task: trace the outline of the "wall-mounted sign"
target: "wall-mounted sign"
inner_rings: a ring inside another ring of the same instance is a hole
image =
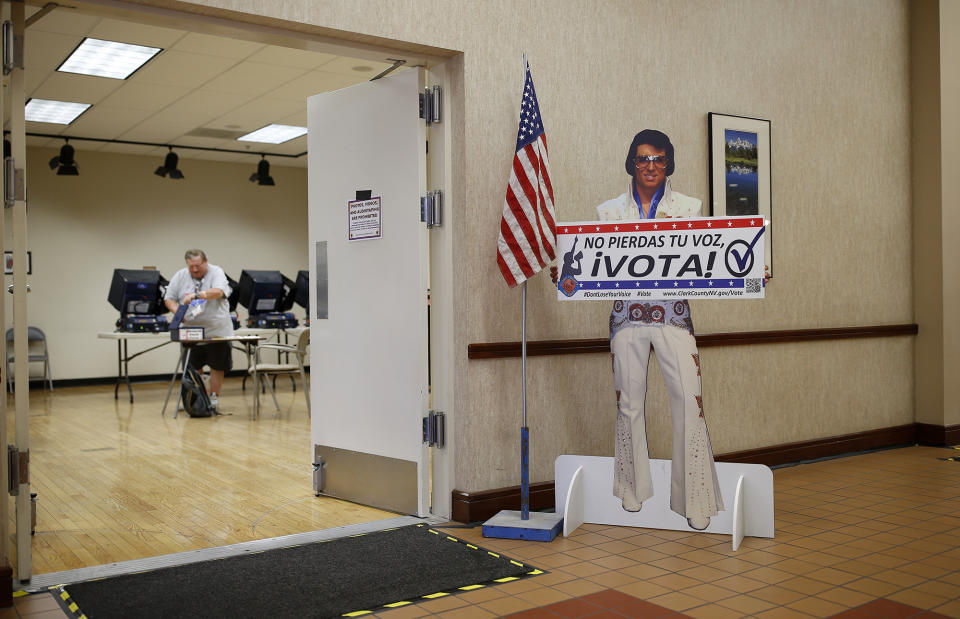
[[[378,239],[382,237],[382,217],[381,196],[363,200],[356,200],[348,202],[348,240],[353,241],[357,240]]]

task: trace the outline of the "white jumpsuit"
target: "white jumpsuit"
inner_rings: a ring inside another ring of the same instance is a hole
[[[613,493],[621,499],[628,497],[640,503],[653,495],[644,414],[648,363],[651,349],[655,350],[668,391],[672,417],[672,450],[671,509],[682,516],[697,519],[713,516],[724,509],[703,410],[699,358],[687,301],[645,299],[641,301],[617,301],[610,319],[611,348],[615,388],[618,402]],[[656,211],[656,218],[696,217],[701,213],[701,200],[671,191],[669,178]],[[641,220],[631,187],[627,193],[599,205],[597,210],[600,220]]]

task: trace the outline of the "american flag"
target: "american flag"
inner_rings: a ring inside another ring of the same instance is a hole
[[[546,138],[529,67],[526,63],[524,85],[515,155],[505,198],[498,242],[497,262],[504,279],[511,288],[529,279],[555,258],[556,236],[553,190],[550,178]]]

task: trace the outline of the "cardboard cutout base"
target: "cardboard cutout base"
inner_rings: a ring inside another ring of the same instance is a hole
[[[620,500],[612,494],[614,457],[562,455],[555,462],[556,506],[563,506],[574,517],[563,533],[568,536],[579,522],[688,531],[695,532],[688,524],[686,518],[670,510],[671,460],[650,459],[654,496],[644,501],[640,512],[628,512],[623,509]],[[734,511],[742,515],[741,535],[774,538],[773,474],[765,465],[720,462],[716,467],[724,504],[728,508],[712,517],[705,532],[734,535]],[[737,495],[738,483],[742,484],[739,501]],[[577,486],[582,485],[582,499],[577,496],[581,491]],[[581,479],[575,484],[571,484],[576,476]]]

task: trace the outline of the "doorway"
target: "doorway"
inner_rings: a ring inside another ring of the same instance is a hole
[[[307,267],[306,216],[306,157],[297,157],[297,144],[246,147],[250,154],[236,153],[234,134],[257,122],[257,110],[272,109],[283,124],[306,124],[306,94],[300,111],[284,103],[283,91],[307,93],[311,87],[334,89],[365,81],[390,67],[432,63],[435,59],[360,46],[349,47],[312,37],[152,9],[121,9],[83,3],[76,9],[56,8],[27,29],[27,41],[42,39],[32,55],[44,62],[43,76],[27,77],[26,96],[69,99],[80,90],[93,107],[72,128],[27,126],[28,138],[28,165],[33,183],[28,242],[34,265],[29,321],[62,328],[47,328],[57,381],[83,385],[114,374],[113,346],[93,339],[94,333],[111,328],[114,315],[105,301],[107,279],[112,268],[156,266],[170,278],[184,248],[206,245],[212,259],[236,278],[241,268],[277,268],[287,274]],[[34,574],[200,547],[381,518],[385,513],[313,496],[309,421],[300,395],[283,385],[278,412],[268,398],[260,420],[249,421],[248,396],[234,377],[224,391],[233,414],[201,427],[202,421],[158,415],[165,383],[135,384],[135,402],[109,398],[109,388],[90,385],[31,394],[33,492],[38,492],[38,521],[33,546],[37,559]],[[98,77],[89,89],[76,76],[55,74],[58,60],[78,37],[93,36],[128,41],[142,36],[176,61],[141,75],[142,84],[126,93]],[[103,138],[102,142],[72,140],[80,171],[72,186],[56,185],[45,166],[65,141],[48,135]],[[150,174],[170,150],[164,145],[208,146],[219,150],[177,151],[186,178],[161,185]],[[139,358],[132,374],[149,377],[168,376],[176,357],[172,346]],[[260,187],[246,181],[263,157],[271,162],[276,187]],[[207,78],[183,93],[188,80],[178,69],[205,67]],[[64,248],[83,258],[86,268],[73,275]],[[43,183],[60,207],[44,209]],[[217,505],[203,506],[202,496],[231,495]],[[195,109],[207,109],[207,120],[184,120]],[[64,299],[70,299],[70,326],[63,326]],[[91,351],[73,364],[66,362],[78,349]],[[334,507],[325,516],[317,515],[320,502]],[[84,294],[63,288],[80,280]],[[142,173],[149,179],[140,187],[130,180]],[[301,193],[302,226],[294,219]],[[229,108],[220,116],[211,109],[225,102]],[[261,76],[256,86],[244,91],[252,76]],[[143,119],[135,106],[154,109]],[[163,88],[150,89],[145,76]],[[181,221],[173,232],[169,220]],[[290,187],[303,183],[299,194]],[[154,146],[123,143],[154,142]]]

